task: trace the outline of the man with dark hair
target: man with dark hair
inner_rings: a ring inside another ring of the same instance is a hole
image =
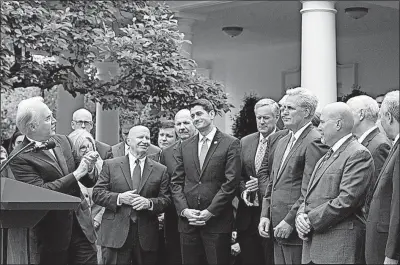
[[[175,125],[173,121],[162,121],[159,129],[158,136],[158,145],[161,150],[163,150],[174,144],[177,140],[177,136],[175,130]]]
[[[377,95],[375,99],[379,106],[379,108],[380,108],[385,97],[385,94],[384,93],[382,94]]]
[[[215,112],[212,103],[205,99],[199,99],[192,103],[190,110],[194,125],[198,129],[199,134],[182,142],[176,155],[177,165],[171,180],[171,188],[174,202],[179,219],[179,229],[181,240],[182,264],[204,264],[204,255],[208,264],[229,264],[230,260],[231,247],[230,242],[234,219],[232,201],[238,186],[241,171],[240,152],[240,141],[218,130],[213,123]]]

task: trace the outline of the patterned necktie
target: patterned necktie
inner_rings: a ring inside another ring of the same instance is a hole
[[[200,169],[204,168],[203,167],[204,161],[208,151],[208,146],[207,144],[208,138],[205,137],[202,139],[203,143],[201,147],[199,159],[200,165]]]
[[[132,177],[131,175],[132,181],[132,187],[134,191],[135,189],[137,194],[138,193],[141,177],[141,171],[140,160],[138,159],[136,159],[135,163],[135,167],[132,173]],[[131,220],[135,223],[137,219],[137,214],[135,210],[132,210],[131,213]]]
[[[257,174],[261,166],[265,153],[265,151],[267,147],[267,138],[263,138],[260,142],[258,148],[258,150],[255,157],[255,166],[256,172]]]
[[[318,170],[323,166],[326,161],[330,158],[333,153],[333,149],[331,148],[330,148],[323,158],[323,159],[319,165],[317,169]]]

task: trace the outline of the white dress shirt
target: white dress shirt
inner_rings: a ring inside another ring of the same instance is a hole
[[[347,135],[343,137],[335,143],[332,147],[333,153],[337,151],[344,143],[347,140],[354,135],[351,133],[347,134]]]
[[[292,148],[294,146],[296,142],[299,138],[306,128],[309,128],[307,127],[313,125],[311,124],[313,123],[309,122],[306,124],[297,131],[294,135],[295,138],[292,144]]]
[[[203,138],[207,138],[208,139],[207,144],[209,150],[210,147],[217,130],[215,126],[206,136],[203,136],[203,135],[199,133],[198,151],[198,157],[200,157],[201,148],[203,143]]]
[[[398,133],[393,142],[393,145],[396,144],[396,143],[399,139],[399,135]]]
[[[361,143],[365,140],[365,139],[371,132],[377,128],[378,128],[377,126],[373,126],[373,127],[363,133],[360,137],[359,139],[358,137],[358,142]]]
[[[125,150],[124,156],[125,155],[130,154],[129,149],[130,151],[130,146],[125,143],[124,142]]]
[[[128,150],[128,157],[129,161],[130,173],[131,179],[133,175],[133,172],[136,166],[136,162],[137,158],[130,152]],[[141,171],[141,177],[143,176],[143,172],[145,164],[146,159],[146,155],[145,157],[139,159],[139,163]],[[121,192],[117,197],[117,205],[120,206],[123,204],[120,202],[120,198]],[[150,202],[150,208],[147,210],[153,210],[153,204],[151,200],[149,200]],[[135,192],[138,193],[138,191]]]

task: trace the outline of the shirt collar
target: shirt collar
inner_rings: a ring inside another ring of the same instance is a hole
[[[296,141],[297,141],[305,129],[313,123],[309,122],[302,127],[294,134],[295,140]]]
[[[124,144],[125,150],[124,148],[125,152],[125,156],[127,153],[130,153],[129,150],[130,149],[129,144],[128,146],[125,142]]]
[[[132,164],[135,164],[137,159],[131,152],[128,152],[129,160],[129,162],[130,160]],[[144,157],[139,159],[139,163],[142,164],[145,162],[146,156]]]
[[[347,134],[347,135],[343,137],[334,144],[332,148],[333,152],[336,152],[343,144],[346,140],[353,136],[352,133],[351,133]]]
[[[205,137],[211,142],[213,139],[217,131],[216,127],[215,127],[205,136],[203,136],[203,135],[199,133],[199,142],[203,141],[204,137]]]
[[[399,135],[398,133],[393,142],[393,144],[397,144],[396,143],[399,139]]]
[[[377,126],[373,126],[373,127],[363,133],[358,140],[359,143],[362,143],[367,136],[374,130],[378,127]]]
[[[260,143],[264,142],[268,139],[270,135],[274,134],[276,131],[276,126],[273,131],[267,136],[265,138],[260,132],[259,135],[260,135],[259,140]]]
[[[36,145],[40,145],[45,142],[47,141],[41,142],[37,141],[32,139],[27,136],[26,137],[30,142],[34,142]]]

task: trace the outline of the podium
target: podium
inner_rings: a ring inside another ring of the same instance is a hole
[[[9,231],[17,232],[14,234],[26,235],[20,238],[28,239],[28,228],[34,227],[46,214],[49,210],[72,210],[77,209],[82,199],[76,197],[28,184],[11,179],[2,177],[0,185],[0,226],[2,235],[1,246],[1,264],[7,264],[18,263],[13,260],[13,255],[8,255],[14,253],[18,256],[23,255],[27,255],[29,264],[29,242],[15,242],[21,240],[14,240],[16,246],[12,249],[9,249]]]

